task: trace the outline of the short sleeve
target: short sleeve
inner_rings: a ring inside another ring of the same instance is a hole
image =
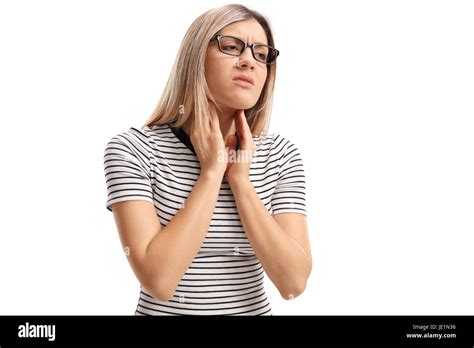
[[[108,143],[104,152],[104,162],[105,178],[107,189],[107,199],[106,206],[108,210],[112,211],[111,205],[119,202],[131,200],[143,200],[153,203],[153,197],[151,184],[150,165],[149,153],[144,145],[145,135],[136,130],[134,132],[130,131],[113,137]]]
[[[297,147],[291,142],[287,140],[283,140],[283,154],[279,161],[279,167],[277,184],[273,193],[271,201],[273,215],[289,212],[303,213],[306,217],[306,196],[305,173],[304,171],[303,160]]]

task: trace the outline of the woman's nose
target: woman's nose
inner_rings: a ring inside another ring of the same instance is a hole
[[[242,53],[239,57],[239,62],[241,67],[248,66],[253,67],[256,63],[255,59],[253,57],[250,47],[246,47]]]

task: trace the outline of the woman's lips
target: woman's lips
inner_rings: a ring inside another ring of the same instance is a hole
[[[233,82],[237,85],[244,87],[253,87],[253,84],[247,81],[240,79],[234,79]]]

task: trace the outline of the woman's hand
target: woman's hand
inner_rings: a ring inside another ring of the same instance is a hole
[[[225,146],[222,134],[220,128],[219,120],[215,106],[209,101],[209,109],[211,117],[210,122],[206,124],[204,137],[201,140],[195,133],[191,133],[190,139],[196,151],[196,154],[200,162],[201,168],[201,174],[211,174],[216,175],[220,178],[222,178],[227,166],[227,151],[225,150]],[[201,152],[195,144],[201,141],[206,142],[209,146],[209,151],[206,153]]]
[[[225,177],[231,186],[243,181],[250,181],[249,175],[251,162],[256,151],[256,146],[253,140],[253,136],[247,122],[244,110],[237,110],[235,117],[235,122],[237,134],[240,142],[240,147],[236,152],[235,149],[237,140],[235,135],[230,135],[226,140],[226,146],[228,153],[228,162],[227,169],[225,173]]]

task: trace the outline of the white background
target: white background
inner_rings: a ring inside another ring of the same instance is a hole
[[[473,238],[474,226],[474,97],[474,2],[465,1],[245,1],[241,2],[269,17],[280,52],[271,130],[294,141],[304,157],[307,180],[307,210],[314,265],[306,291],[293,301],[284,301],[267,279],[267,290],[275,314],[369,315],[434,314],[474,314]],[[103,149],[113,135],[144,123],[153,110],[163,90],[184,33],[195,18],[208,9],[229,3],[221,1],[0,1],[0,19],[1,214],[0,223],[0,314],[134,314],[140,287],[122,251],[112,214],[105,209],[106,192],[103,168]]]

